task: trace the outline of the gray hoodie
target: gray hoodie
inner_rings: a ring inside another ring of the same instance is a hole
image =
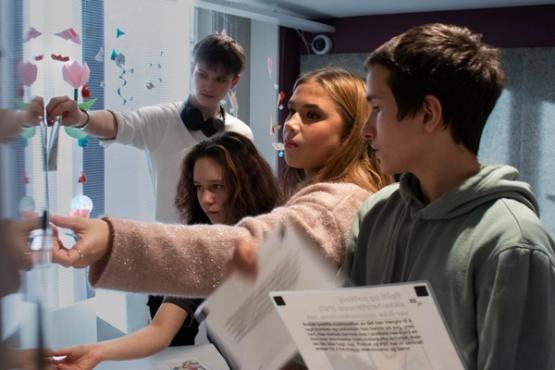
[[[516,180],[519,171],[509,166],[482,166],[478,174],[468,179],[457,188],[428,204],[422,201],[418,179],[410,174],[403,175],[400,184],[394,184],[371,196],[362,206],[353,225],[353,238],[349,245],[343,269],[355,285],[371,285],[421,280],[430,282],[457,347],[468,369],[555,369],[555,245],[545,231],[538,217],[538,206],[528,184]]]

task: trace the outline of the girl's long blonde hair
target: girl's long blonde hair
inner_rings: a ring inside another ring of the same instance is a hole
[[[362,78],[342,69],[327,67],[309,72],[299,77],[295,83],[294,89],[305,83],[314,82],[321,86],[337,106],[343,121],[343,132],[341,145],[311,179],[306,182],[304,171],[299,169],[287,168],[285,175],[284,183],[287,195],[291,195],[301,186],[319,182],[351,182],[371,192],[375,192],[391,182],[390,178],[382,174],[377,160],[372,153],[370,146],[362,137],[360,132],[368,117],[369,107],[366,97],[366,89],[365,82]]]

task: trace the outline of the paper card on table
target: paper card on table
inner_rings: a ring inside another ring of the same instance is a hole
[[[232,367],[244,370],[269,370],[278,369],[297,353],[296,347],[290,336],[273,307],[269,292],[275,290],[316,289],[330,289],[340,286],[342,282],[335,270],[304,236],[291,228],[280,227],[269,235],[259,248],[257,256],[258,266],[258,274],[255,281],[237,273],[232,274],[197,310],[196,317],[205,319],[209,333]]]
[[[275,291],[270,293],[279,314],[295,342],[308,368],[321,370],[344,369],[432,370],[436,369],[465,370],[448,332],[429,285],[425,281],[367,287],[326,290],[296,291]]]
[[[207,367],[207,366],[203,364],[198,360],[194,358],[191,358],[180,361],[176,361],[166,364],[168,365],[161,370],[212,370]]]

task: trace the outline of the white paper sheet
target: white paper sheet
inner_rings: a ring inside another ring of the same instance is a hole
[[[464,367],[452,342],[430,288],[426,282],[407,283],[358,288],[347,288],[331,290],[270,292],[271,296],[280,316],[297,345],[308,368],[321,370],[346,369],[431,370],[435,369],[464,370]]]
[[[340,286],[342,282],[337,276],[335,269],[328,264],[318,250],[293,229],[281,227],[270,235],[258,249],[258,274],[255,281],[240,274],[235,273],[212,294],[197,311],[197,317],[205,317],[209,333],[233,368],[244,370],[259,369],[269,370],[278,369],[297,353],[296,347],[287,330],[283,325],[273,306],[269,293],[273,290],[317,289],[329,289]]]

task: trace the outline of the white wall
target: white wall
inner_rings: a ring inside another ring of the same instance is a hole
[[[183,100],[189,92],[190,60],[190,38],[192,22],[192,0],[162,0],[158,1],[146,0],[119,0],[117,1],[105,1],[104,9],[105,45],[105,105],[107,109],[120,110],[131,110],[144,106],[167,102]],[[144,152],[131,147],[115,144],[105,150],[105,212],[112,216],[147,221],[154,221],[154,204],[153,189]],[[97,315],[124,333],[142,327],[146,322],[146,308],[144,295],[97,290]],[[126,86],[122,87],[121,94],[127,101],[126,103],[116,90],[123,84],[120,78],[122,71],[110,57],[113,49],[125,55],[125,66],[126,72],[123,76],[127,81]],[[116,28],[121,29],[126,35],[116,38]],[[146,85],[150,80],[155,88],[147,89]]]
[[[104,12],[105,16],[105,105],[107,109],[122,110],[130,110],[149,105],[182,100],[188,95],[190,69],[189,64],[192,5],[190,1],[117,0],[105,2]],[[142,152],[135,149],[115,144],[105,151],[105,195],[106,213],[118,217],[124,217],[141,220],[154,220],[154,211],[153,190],[146,161]],[[122,71],[110,57],[112,50],[123,53],[126,59],[125,66],[126,72],[123,76],[127,81],[127,85],[121,88],[121,95],[127,100],[126,104],[116,91],[122,84],[120,77]],[[118,27],[127,34],[116,39],[116,31]],[[156,86],[150,90],[145,86],[150,81]]]
[[[270,129],[271,121],[277,122],[277,109],[276,102],[278,91],[276,87],[278,83],[278,74],[279,64],[278,51],[279,29],[277,25],[254,21],[251,21],[250,70],[251,75],[250,84],[250,125],[255,137],[256,146],[263,156],[273,168],[275,174],[277,171],[277,161],[276,152],[273,148],[272,144],[275,140],[275,135],[270,135]],[[269,57],[272,61],[272,71],[271,76],[268,72],[267,61]]]

